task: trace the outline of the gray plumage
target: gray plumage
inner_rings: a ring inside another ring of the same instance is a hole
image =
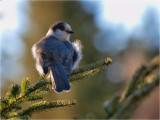
[[[49,73],[52,81],[52,87],[56,92],[61,93],[64,89],[64,91],[68,91],[70,90],[69,77],[71,73],[73,68],[77,65],[82,57],[81,52],[81,45],[78,41],[76,44],[76,42],[72,44],[69,40],[70,34],[73,33],[70,26],[66,23],[62,22],[58,22],[50,27],[48,34],[40,40],[40,41],[33,45],[32,50],[33,55],[36,61],[36,67],[38,71],[40,74],[45,73],[45,74]]]

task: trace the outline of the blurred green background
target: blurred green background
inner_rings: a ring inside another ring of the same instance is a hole
[[[47,32],[50,25],[58,21],[64,21],[70,24],[75,33],[70,39],[72,42],[76,39],[80,39],[84,47],[83,50],[83,58],[79,65],[82,66],[102,59],[107,57],[111,57],[113,61],[113,64],[106,68],[105,67],[96,75],[90,78],[86,78],[80,82],[78,82],[71,84],[71,91],[66,93],[57,94],[52,90],[45,97],[46,101],[51,101],[63,99],[76,99],[79,103],[73,107],[38,113],[33,116],[33,119],[55,119],[88,118],[86,117],[95,118],[102,118],[106,115],[103,106],[106,101],[111,99],[115,95],[119,93],[122,94],[125,89],[128,85],[136,69],[142,64],[147,64],[155,55],[159,54],[159,10],[158,1],[151,2],[143,1],[138,2],[116,1],[63,1],[28,1],[14,0],[12,1],[6,0],[0,2],[0,19],[1,25],[0,29],[1,61],[1,69],[0,73],[1,79],[1,96],[4,96],[11,84],[18,83],[25,77],[30,77],[33,84],[39,80],[39,75],[35,68],[35,62],[32,57],[31,50],[32,45],[43,37]],[[133,116],[133,118],[154,119],[159,118],[159,92],[157,88],[150,97],[137,110]]]

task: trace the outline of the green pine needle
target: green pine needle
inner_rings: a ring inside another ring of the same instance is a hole
[[[76,75],[80,73],[88,71],[99,68],[105,65],[108,65],[112,63],[112,59],[111,58],[108,58],[104,59],[100,61],[87,65],[76,69],[72,71],[71,77],[72,75]]]
[[[23,94],[24,92],[30,85],[30,78],[24,78],[21,83],[21,90]]]
[[[145,79],[144,78],[148,75],[160,65],[160,61],[159,63],[160,56],[156,56],[151,62],[148,67],[144,66],[145,65],[141,66],[141,68],[137,70],[136,74],[134,76],[132,81],[129,86],[127,90],[126,89],[125,98],[127,98],[130,94],[134,93],[133,92],[137,87],[137,85],[142,83],[146,81],[144,81]]]
[[[70,82],[74,82],[84,78],[86,77],[90,77],[98,73],[99,71],[99,69],[94,69],[92,70],[80,73],[76,75],[72,75],[69,80]]]
[[[15,84],[16,85],[12,85],[10,88],[10,91],[11,97],[15,98],[19,96],[21,91],[21,89],[19,85]]]
[[[78,80],[82,79],[83,79],[83,78],[92,76],[98,73],[100,68],[101,67],[106,65],[106,66],[112,63],[112,59],[111,58],[108,58],[104,59],[100,61],[87,65],[76,69],[73,71],[72,72],[70,79],[69,78],[70,82],[80,81]]]
[[[47,84],[51,84],[51,81],[46,80],[42,80],[30,86],[25,90],[24,94],[27,95],[28,95],[34,92],[39,89],[41,89],[41,87],[43,87],[47,85]]]
[[[128,111],[132,112],[133,113],[136,107],[137,108],[138,106],[142,101],[143,100],[146,98],[153,89],[154,88],[159,85],[159,81],[160,83],[159,79],[160,77],[158,76],[155,78],[154,79],[152,83],[150,83],[146,84],[141,90],[137,91],[134,92],[129,99],[126,100],[119,108],[112,118],[113,119],[123,118],[124,119],[129,116],[125,114],[128,114]],[[130,116],[131,114],[131,113],[129,114]]]
[[[26,99],[26,101],[30,101],[41,100],[43,99],[43,96],[38,95],[34,95],[32,96],[28,96]]]
[[[110,117],[108,116],[110,116],[117,110],[120,105],[119,99],[120,101],[120,96],[119,95],[115,95],[117,96],[113,97],[112,101],[109,102],[109,101],[107,101],[108,103],[105,105],[105,110],[107,113],[106,119]]]
[[[148,68],[144,65],[142,65],[136,72],[134,75],[132,80],[130,84],[129,85],[128,89],[126,91],[125,96],[126,98],[133,92],[136,87],[136,86],[138,83],[142,73]]]
[[[58,100],[60,101],[55,101],[51,102],[41,101],[36,103],[32,105],[28,108],[27,109],[22,111],[23,112],[18,113],[18,115],[13,117],[19,117],[17,118],[22,117],[28,115],[30,117],[31,117],[33,113],[49,109],[53,108],[51,109],[62,107],[75,105],[76,103],[76,101],[74,100]]]
[[[8,99],[5,98],[1,98],[1,104],[0,108],[2,109],[9,105],[9,103]]]
[[[147,66],[142,65],[136,72],[133,77],[132,81],[130,82],[129,86],[125,92],[124,92],[125,94],[121,96],[118,102],[118,107],[113,107],[116,106],[116,103],[114,103],[114,100],[117,100],[113,98],[111,102],[107,102],[109,103],[105,106],[105,112],[106,110],[107,114],[106,118],[111,119],[124,119],[129,118],[142,101],[147,97],[154,87],[155,88],[159,83],[159,76],[155,78],[156,74],[150,75],[160,64],[159,59],[160,57],[158,56],[157,56],[150,62],[151,63]],[[115,104],[112,104],[113,103]],[[116,109],[113,109],[114,108]]]
[[[15,105],[17,104],[13,105],[12,109],[14,109],[16,111],[21,110],[23,108],[19,105]]]

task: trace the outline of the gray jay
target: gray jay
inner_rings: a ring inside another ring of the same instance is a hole
[[[68,91],[70,90],[69,77],[72,71],[72,69],[75,69],[78,65],[82,57],[82,52],[81,54],[82,46],[79,40],[74,41],[76,42],[71,43],[69,39],[71,34],[75,33],[74,32],[71,28],[69,24],[60,21],[50,26],[49,30],[45,37],[44,37],[39,41],[33,45],[32,49],[32,53],[34,58],[36,61],[36,67],[39,74],[45,74],[49,73],[49,75],[52,81],[52,89],[54,89],[57,93],[61,93],[63,91]]]

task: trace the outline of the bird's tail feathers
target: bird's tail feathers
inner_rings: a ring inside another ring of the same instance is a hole
[[[64,69],[61,63],[57,63],[53,65],[51,65],[51,74],[50,72],[51,76],[52,84],[52,89],[54,89],[57,93],[61,93],[63,91],[69,91],[70,89],[69,79],[68,78]]]

